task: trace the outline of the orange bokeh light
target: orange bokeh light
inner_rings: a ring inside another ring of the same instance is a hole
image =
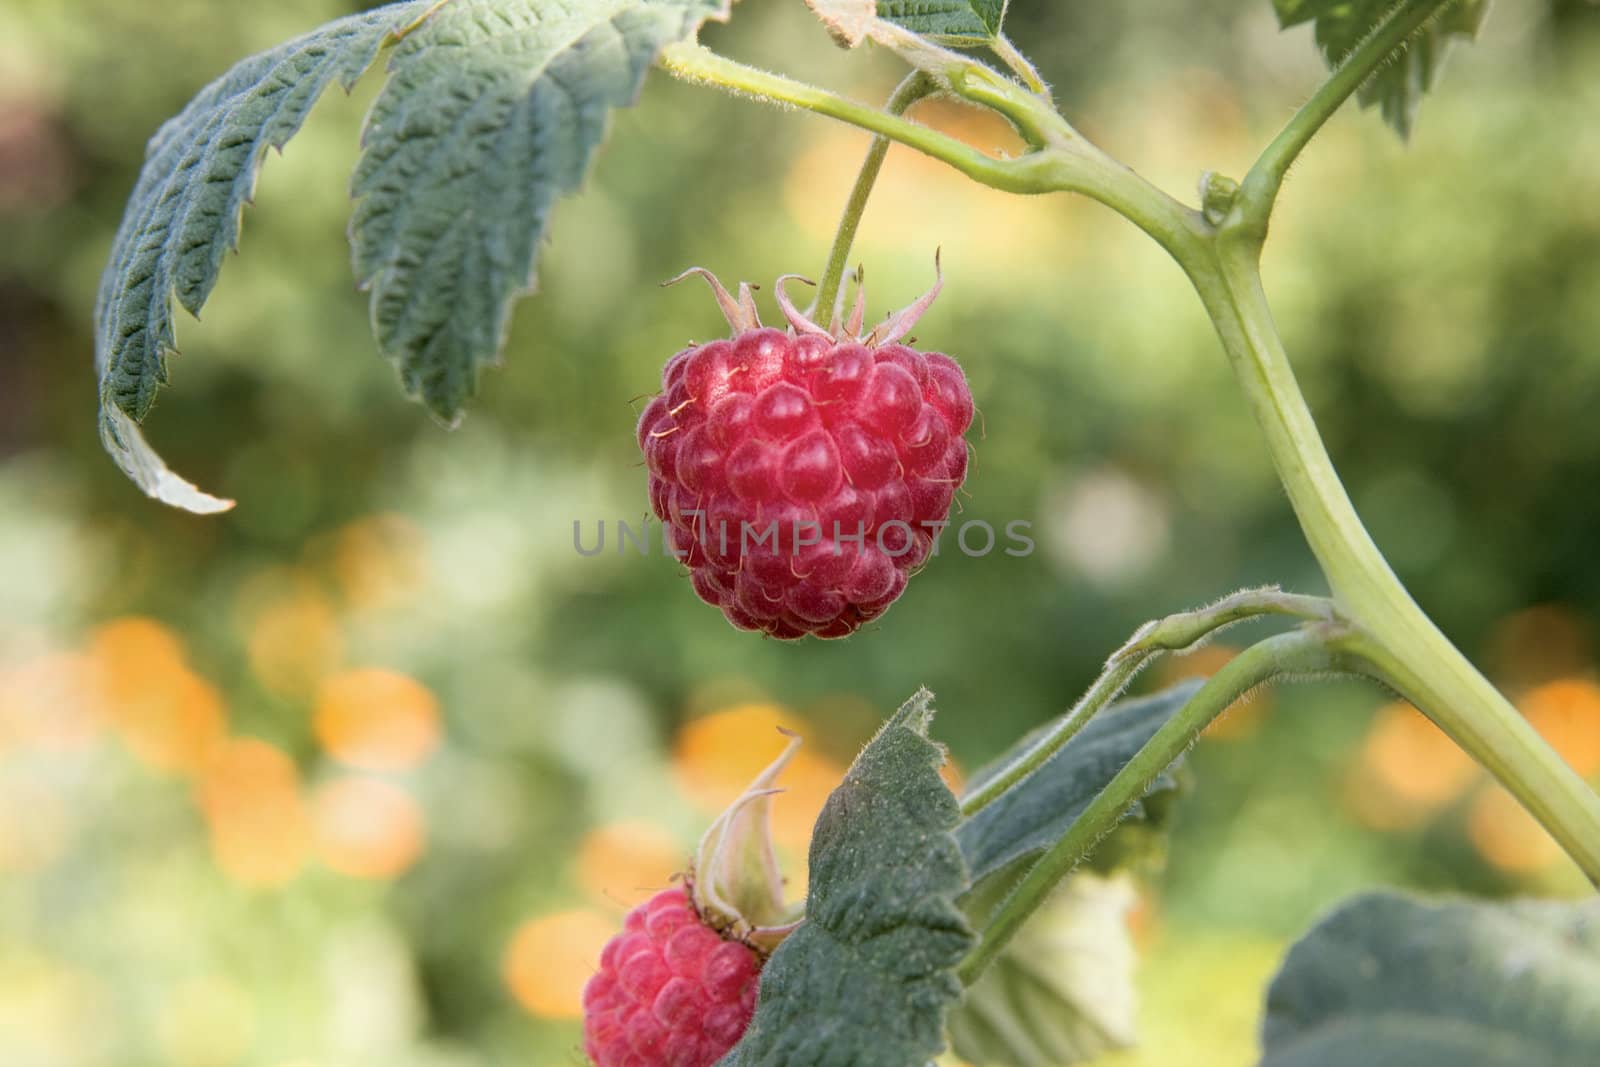
[[[216,686],[189,672],[174,680],[172,687],[164,692],[152,693],[147,700],[126,703],[119,707],[117,718],[124,740],[137,757],[152,767],[185,774],[195,773],[226,734],[226,724],[221,695]]]
[[[1507,873],[1524,875],[1539,872],[1559,862],[1564,854],[1561,848],[1507,791],[1496,786],[1484,789],[1474,801],[1468,817],[1468,835],[1475,848],[1490,864]]]
[[[1420,825],[1461,797],[1478,775],[1477,764],[1417,709],[1402,700],[1380,708],[1362,745],[1350,785],[1352,801],[1364,822],[1380,828],[1397,829]]]
[[[528,920],[517,928],[507,949],[502,968],[503,979],[517,1002],[529,1013],[547,1019],[576,1019],[582,1016],[582,990],[589,977],[595,972],[602,949],[619,927],[600,912],[584,909],[554,913]]]
[[[1528,692],[1518,703],[1530,723],[1582,776],[1589,777],[1600,773],[1600,686],[1586,679],[1564,679],[1545,684]]]
[[[667,886],[675,875],[684,870],[689,860],[689,849],[665,828],[645,822],[617,822],[596,827],[586,834],[579,846],[576,862],[576,880],[586,891],[628,907],[642,902],[658,890]]]
[[[696,718],[680,728],[674,748],[672,772],[681,790],[698,806],[708,812],[719,812],[734,801],[781,752],[786,739],[777,731],[782,728],[804,737],[809,729],[805,723],[781,708],[766,704],[745,704]],[[776,783],[783,792],[773,799],[772,810],[773,838],[784,846],[802,851],[807,847],[816,818],[829,794],[842,782],[846,768],[802,746]]]
[[[437,700],[424,685],[405,675],[384,669],[370,668],[346,671],[328,679],[318,688],[314,716],[314,731],[319,742],[331,757],[353,767],[371,770],[399,771],[416,767],[437,747],[440,737],[440,718]]]
[[[264,888],[280,886],[292,880],[305,864],[310,843],[309,824],[297,767],[287,754],[265,741],[237,737],[220,745],[206,762],[196,786],[196,799],[207,824],[214,859],[227,876],[246,886]]]
[[[184,669],[186,664],[186,650],[177,634],[157,621],[146,617],[128,616],[112,620],[97,627],[90,634],[90,650],[107,668],[112,683],[131,682],[144,676],[144,672],[158,675]]]
[[[169,629],[150,619],[124,618],[105,624],[91,633],[90,652],[96,661],[100,693],[110,723],[136,757],[155,769],[188,775],[200,770],[226,734],[226,715],[220,691],[189,668],[181,642]]]

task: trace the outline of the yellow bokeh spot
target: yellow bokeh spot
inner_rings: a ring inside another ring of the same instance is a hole
[[[532,1015],[550,1019],[574,1019],[582,1016],[582,990],[589,977],[595,972],[603,946],[618,930],[617,925],[599,912],[583,909],[550,914],[526,921],[515,931],[504,958],[502,972],[506,985],[518,1003]]]
[[[1461,797],[1478,775],[1477,765],[1449,738],[1409,703],[1401,701],[1385,705],[1377,714],[1361,747],[1359,761],[1350,781],[1350,801],[1365,823],[1384,829],[1400,829],[1419,825]]]
[[[24,938],[9,940],[0,956],[0,1043],[7,1064],[88,1064],[104,1059],[103,1039],[109,1014],[116,1008],[115,995],[99,976],[64,959],[44,955]],[[51,1057],[42,1060],[29,1054],[34,1050]]]
[[[730,805],[781,752],[786,739],[777,731],[784,728],[805,738],[809,726],[783,709],[767,704],[745,704],[696,718],[681,727],[674,746],[673,772],[680,789],[702,810],[715,813]],[[785,846],[802,852],[807,847],[816,818],[829,794],[844,779],[845,767],[802,746],[776,783],[784,791],[773,799],[772,812],[773,839]]]
[[[384,879],[394,878],[414,865],[425,849],[425,820],[419,804],[407,793],[391,783],[369,778],[349,777],[326,782],[316,792],[313,812],[318,853],[323,862],[335,871],[355,878]]]
[[[236,613],[245,637],[250,668],[264,687],[274,694],[293,699],[308,697],[322,679],[338,668],[344,657],[345,642],[333,604],[316,582],[297,570],[273,569],[257,575],[244,585],[238,596]]]
[[[439,709],[435,697],[426,687],[408,676],[391,671],[371,668],[346,671],[327,679],[317,690],[314,726],[317,739],[330,756],[351,766],[372,770],[404,770],[417,766],[438,746],[440,731]]]
[[[1581,775],[1588,777],[1600,773],[1600,686],[1584,679],[1565,679],[1543,685],[1530,691],[1518,703],[1530,723]]]
[[[1261,993],[1282,961],[1287,945],[1256,935],[1172,926],[1162,929],[1148,946],[1140,968],[1139,1042],[1132,1048],[1095,1057],[1094,1067],[1215,1067],[1253,1062],[1261,1016]]]
[[[254,739],[232,739],[222,744],[207,761],[196,788],[197,801],[208,827],[213,855],[219,867],[233,880],[250,887],[268,888],[284,885],[298,874],[306,862],[310,837],[308,820],[297,768],[289,756],[269,743]]]
[[[255,1019],[254,1004],[247,992],[231,981],[218,977],[191,979],[174,988],[165,999],[159,1019],[160,1042],[168,1063],[176,1067],[226,1067],[244,1058],[254,1037]]]
[[[105,624],[90,634],[90,654],[94,658],[105,715],[134,756],[155,769],[188,775],[199,771],[226,733],[226,715],[220,691],[189,668],[181,642],[171,631],[151,619],[125,618]]]
[[[576,861],[576,879],[583,888],[597,896],[628,906],[639,903],[669,884],[674,875],[684,870],[689,858],[688,851],[671,832],[654,824],[639,822],[619,822],[594,828],[581,840]]]

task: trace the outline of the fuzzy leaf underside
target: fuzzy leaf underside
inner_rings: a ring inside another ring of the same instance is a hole
[[[385,42],[428,10],[428,0],[413,0],[337,21],[238,64],[204,90],[153,136],[103,274],[96,306],[96,367],[100,392],[102,441],[119,465],[147,494],[195,511],[222,511],[229,503],[202,493],[170,472],[145,442],[138,428],[168,379],[167,358],[175,352],[172,299],[197,316],[216,282],[225,255],[237,245],[243,207],[250,200],[266,149],[283,147],[300,128],[315,101],[334,82],[348,89],[368,68]]]
[[[757,1013],[741,1042],[719,1062],[719,1067],[921,1067],[942,1049],[945,1012],[961,998],[961,985],[952,971],[975,941],[956,900],[969,886],[964,863],[950,832],[958,818],[958,805],[938,774],[944,751],[926,736],[932,718],[931,695],[923,690],[904,705],[862,752],[819,816],[810,850],[810,886],[804,923],[780,945],[763,970]]]
[[[1120,702],[1100,712],[1038,770],[962,823],[955,832],[974,883],[1028,855],[1039,852],[1057,840],[1097,795],[1168,719],[1178,712],[1201,683],[1189,681],[1144,698]],[[975,775],[968,789],[977,787],[1031,745],[1038,731],[1025,738],[999,759]],[[1173,789],[1178,785],[1171,768],[1152,782],[1145,795]]]
[[[1410,136],[1422,98],[1436,84],[1450,45],[1455,38],[1475,39],[1486,15],[1490,0],[1455,0],[1413,38],[1404,51],[1374,73],[1357,92],[1362,107],[1378,107],[1385,121],[1404,139]],[[1378,24],[1395,5],[1395,0],[1272,0],[1281,26],[1285,28],[1312,21],[1315,39],[1330,67],[1336,67]]]
[[[942,43],[961,44],[983,44],[999,36],[1007,4],[1005,0],[877,0],[876,8],[878,17]]]
[[[1390,894],[1371,894],[1346,902],[1293,947],[1268,992],[1261,1067],[1410,1067],[1422,1064],[1448,1064],[1452,1067],[1586,1067],[1600,1061],[1600,901],[1491,903],[1462,901],[1430,903]]]
[[[405,0],[340,20],[239,63],[201,93],[153,138],[102,278],[95,314],[101,438],[118,465],[149,495],[188,510],[211,513],[232,506],[176,476],[147,444],[139,428],[168,378],[167,359],[175,350],[172,298],[196,316],[212,291],[226,253],[237,246],[242,210],[250,200],[266,149],[285,146],[329,84],[351,88],[386,46],[394,45],[389,78],[369,119],[353,190],[359,199],[351,229],[358,278],[371,292],[373,325],[382,351],[398,365],[405,389],[450,422],[474,388],[477,368],[498,357],[514,299],[532,288],[534,259],[555,199],[577,188],[604,133],[609,110],[632,102],[660,46],[693,34],[707,17],[726,17],[728,0]]]
[[[444,421],[454,421],[473,392],[479,367],[497,361],[515,300],[533,289],[536,252],[557,198],[578,188],[605,133],[610,110],[632,103],[661,46],[692,34],[706,18],[726,13],[726,0],[454,0],[394,49],[387,82],[369,118],[351,192],[359,200],[350,226],[356,276],[371,293],[371,321],[383,353],[397,364],[404,388]]]

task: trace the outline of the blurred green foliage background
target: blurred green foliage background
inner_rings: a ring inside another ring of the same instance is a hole
[[[653,76],[638,107],[622,114],[587,190],[559,210],[536,297],[520,306],[506,356],[460,429],[447,433],[399,395],[369,336],[342,238],[360,118],[380,79],[328,99],[264,179],[204,324],[189,324],[149,435],[177,471],[241,503],[224,518],[194,518],[145,501],[100,452],[93,421],[91,297],[148,135],[231,61],[363,4],[332,1],[7,0],[0,25],[0,1058],[8,1066],[330,1067],[579,1063],[575,1000],[593,954],[626,907],[666,880],[713,811],[778,748],[774,723],[802,730],[810,743],[780,809],[780,836],[798,870],[810,816],[879,718],[923,683],[939,694],[941,736],[968,770],[1071,701],[1136,624],[1252,583],[1323,589],[1197,302],[1154,246],[1092,203],[1006,198],[895,148],[857,246],[879,313],[922,291],[942,245],[947,291],[919,328],[922,343],[962,359],[984,417],[962,518],[1032,521],[1040,549],[1029,558],[941,556],[879,625],[844,643],[778,644],[730,630],[661,556],[577,557],[572,523],[639,519],[647,509],[631,426],[666,357],[722,327],[703,290],[655,284],[696,263],[732,280],[818,270],[865,136]],[[1267,283],[1306,390],[1358,506],[1418,599],[1586,774],[1600,774],[1600,705],[1593,634],[1600,599],[1600,81],[1600,8],[1574,1],[1496,7],[1478,47],[1457,51],[1409,146],[1369,114],[1338,116],[1289,182],[1268,251]],[[1116,1063],[1249,1064],[1262,985],[1286,942],[1344,893],[1380,883],[1491,894],[1582,892],[1582,881],[1546,838],[1418,715],[1363,687],[1277,691],[1236,711],[1198,747],[1167,863],[1131,918],[1140,944],[1143,1046]],[[1010,26],[1086,133],[1170,189],[1190,189],[1203,168],[1237,175],[1320,75],[1307,30],[1280,36],[1266,2],[1065,5],[1015,0]],[[729,53],[876,100],[897,80],[890,57],[838,53],[797,0],[748,0],[706,40]],[[916,113],[989,149],[1012,147],[1008,130],[937,102]],[[1213,670],[1228,650],[1214,646],[1145,681]]]

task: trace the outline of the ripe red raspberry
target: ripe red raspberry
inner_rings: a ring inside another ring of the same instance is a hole
[[[583,990],[585,1052],[597,1067],[710,1067],[739,1041],[755,1010],[762,957],[741,941],[724,939],[701,919],[684,886],[666,889],[628,913],[622,930],[602,951],[599,969]]]
[[[664,367],[660,392],[641,413],[636,434],[649,468],[649,496],[673,548],[688,566],[697,595],[721,609],[734,626],[784,639],[845,637],[884,612],[928,558],[968,469],[965,433],[973,419],[973,401],[963,373],[953,359],[897,343],[932,302],[941,285],[863,337],[859,299],[848,325],[825,331],[793,308],[779,279],[777,298],[791,325],[787,331],[761,327],[747,285],[736,302],[712,276],[696,268],[710,283],[736,336],[680,351]]]

